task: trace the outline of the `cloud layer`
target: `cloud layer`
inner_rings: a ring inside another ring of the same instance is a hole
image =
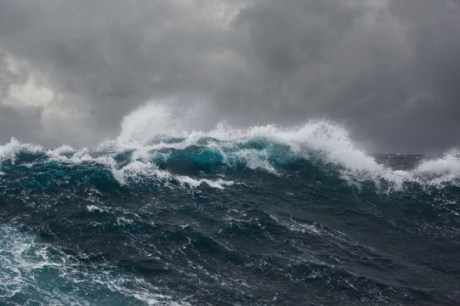
[[[0,2],[0,142],[5,142],[12,136],[25,140],[53,145],[68,143],[79,145],[93,144],[103,138],[116,135],[123,117],[147,101],[167,101],[184,106],[204,101],[208,104],[208,115],[204,119],[211,125],[223,119],[238,126],[273,122],[285,125],[299,124],[309,118],[324,117],[343,123],[374,150],[422,152],[437,151],[460,145],[460,5],[456,0],[415,0],[411,1],[375,0],[263,0],[245,1],[213,0],[93,1],[85,0],[66,2],[55,0],[28,1],[24,0],[8,0]]]

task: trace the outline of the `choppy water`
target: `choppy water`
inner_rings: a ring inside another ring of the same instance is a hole
[[[52,150],[14,140],[0,147],[0,303],[7,305],[144,305],[152,304],[211,305],[455,305],[460,299],[460,156],[455,150],[433,160],[414,155],[368,155],[353,143],[344,129],[325,122],[309,123],[296,129],[287,130],[269,126],[238,130],[221,127],[209,132],[171,132],[139,137],[136,120],[127,120],[121,136],[94,149],[75,150],[67,146]]]

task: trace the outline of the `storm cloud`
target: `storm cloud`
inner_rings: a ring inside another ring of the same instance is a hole
[[[324,117],[348,126],[353,134],[375,151],[434,152],[460,146],[460,7],[458,0],[417,0],[403,1],[381,0],[276,0],[233,1],[227,0],[111,1],[5,0],[0,2],[0,143],[13,136],[25,141],[55,145],[66,143],[77,145],[91,145],[106,137],[117,135],[123,117],[147,101],[164,101],[165,97],[176,96],[176,104],[185,106],[205,100],[210,114],[205,120],[212,124],[224,119],[234,125],[273,123],[283,125],[295,125],[311,118]]]

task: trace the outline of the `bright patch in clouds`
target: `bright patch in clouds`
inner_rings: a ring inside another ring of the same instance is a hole
[[[53,99],[54,95],[53,91],[48,88],[36,84],[30,80],[24,84],[15,84],[10,87],[10,99],[5,100],[5,104],[14,108],[19,107],[36,107],[43,108],[49,105]]]

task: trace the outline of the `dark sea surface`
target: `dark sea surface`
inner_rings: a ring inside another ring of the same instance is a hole
[[[189,134],[182,137],[158,136],[143,142],[118,139],[94,149],[78,150],[67,147],[50,150],[13,140],[0,148],[0,305],[458,305],[460,300],[460,153],[453,151],[432,159],[414,155],[369,155],[355,146],[344,131],[322,122],[287,131],[268,126],[242,131]]]

